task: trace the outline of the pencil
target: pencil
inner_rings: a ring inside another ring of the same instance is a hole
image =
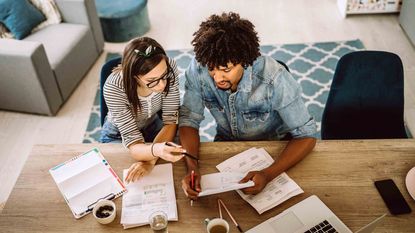
[[[218,199],[217,201],[218,203],[219,215],[222,220],[223,217],[222,216],[221,205],[219,200],[221,199]]]
[[[194,173],[195,175],[194,170],[192,170],[191,173],[191,188],[194,189],[195,184],[194,177]],[[191,206],[193,206],[193,200],[190,201]]]
[[[218,202],[220,202],[220,204],[224,207],[225,211],[226,211],[233,222],[239,231],[239,232],[243,232],[241,228],[234,218],[233,217],[230,212],[227,208],[223,201],[220,199],[218,199]]]

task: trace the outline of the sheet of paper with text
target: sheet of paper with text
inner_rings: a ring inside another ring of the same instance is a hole
[[[241,190],[237,190],[240,196],[256,209],[259,214],[261,214],[270,209],[278,205],[292,197],[304,192],[285,172],[270,181],[267,185],[259,194],[253,195],[246,195]],[[251,148],[234,156],[217,165],[217,169],[222,172],[234,172],[247,173],[250,171],[261,170],[271,165],[274,161],[265,149]]]
[[[249,181],[245,183],[238,183],[245,175],[245,173],[233,172],[219,172],[215,173],[203,175],[201,177],[200,183],[202,191],[197,195],[200,197],[220,193],[241,189],[254,186],[254,181]]]
[[[175,192],[174,188],[172,164],[171,163],[156,165],[151,172],[137,181],[125,185],[129,193],[124,194],[122,201],[122,206],[121,223],[124,227],[124,229],[145,225],[149,223],[149,215],[156,211],[161,210],[167,214],[169,221],[177,221],[178,217]],[[127,175],[128,169],[124,169],[123,174],[124,180]]]

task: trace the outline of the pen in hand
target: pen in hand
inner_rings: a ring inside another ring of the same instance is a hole
[[[195,174],[194,170],[192,170],[191,173],[191,187],[194,191],[195,185],[194,174]],[[191,200],[190,203],[191,206],[193,206],[193,200]]]
[[[179,154],[182,154],[195,160],[198,161],[199,159],[195,157],[196,156],[190,154],[186,152],[184,152]],[[170,142],[166,142],[165,145],[170,146],[178,147],[176,146],[179,146]]]

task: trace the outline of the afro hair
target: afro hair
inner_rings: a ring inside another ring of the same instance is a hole
[[[248,20],[240,18],[239,14],[231,12],[229,13],[222,13],[222,15],[212,15],[205,21],[201,23],[199,30],[193,34],[194,38],[191,43],[193,44],[196,59],[201,65],[206,66],[211,70],[220,66],[226,67],[229,62],[236,64],[240,64],[244,67],[251,66],[258,56],[260,56],[259,45],[259,40],[253,24]]]

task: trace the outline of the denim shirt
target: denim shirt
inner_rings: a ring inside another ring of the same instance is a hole
[[[194,58],[185,73],[185,92],[182,105],[180,109],[179,127],[187,126],[197,129],[204,118],[204,106],[210,111],[217,123],[217,134],[214,141],[247,140],[270,140],[281,139],[289,132],[293,138],[308,137],[313,137],[316,132],[316,125],[314,120],[310,115],[301,97],[302,91],[300,86],[286,69],[272,58],[267,56],[260,56],[254,61],[253,65],[246,68],[235,92],[228,90],[224,91],[216,87],[214,80],[210,77],[207,67],[202,67]]]

